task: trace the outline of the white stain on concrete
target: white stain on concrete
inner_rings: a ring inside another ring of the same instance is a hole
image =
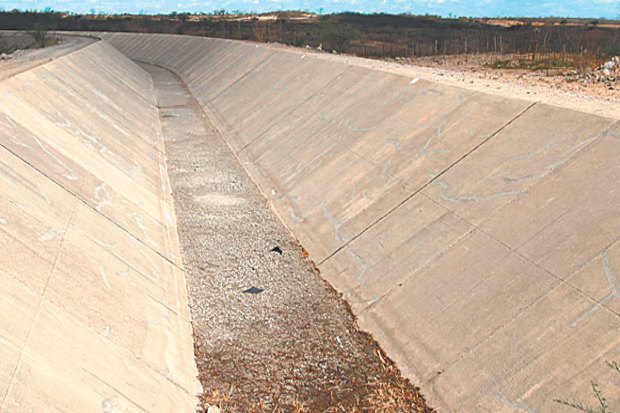
[[[64,235],[64,230],[62,230],[54,228],[49,228],[47,232],[41,235],[38,239],[39,242],[46,242],[54,240],[56,236],[60,236]]]
[[[126,276],[130,275],[131,271],[130,267],[128,265],[126,269],[127,270],[120,271],[116,271],[116,274],[120,276]]]
[[[59,164],[67,172],[61,175],[65,177],[70,180],[76,180],[79,178],[75,174],[72,168],[71,168],[46,148],[43,144],[36,136],[32,135],[33,139],[41,149],[44,152]]]
[[[45,192],[44,192],[39,183],[37,183],[37,187],[42,197],[45,201],[47,204],[51,206],[52,204],[51,200],[49,198]]]
[[[99,264],[99,272],[103,282],[107,289],[111,290],[111,286],[108,280],[105,269],[102,264]]]
[[[95,206],[95,209],[100,212],[107,205],[112,205],[109,199],[109,194],[107,190],[107,186],[105,182],[101,182],[99,185],[94,188],[94,197],[97,202]]]
[[[113,249],[118,247],[117,243],[107,243],[96,238],[89,234],[86,235],[94,242],[100,246],[105,248],[108,249]]]

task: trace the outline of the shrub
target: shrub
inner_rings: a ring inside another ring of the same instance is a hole
[[[585,413],[612,413],[606,399],[596,383],[591,380],[591,384],[594,396],[597,402],[598,406],[595,407],[587,405],[577,401],[570,401],[563,399],[555,399],[554,401],[560,404],[567,406]],[[620,373],[620,364],[615,361],[606,361],[607,366],[619,373]]]

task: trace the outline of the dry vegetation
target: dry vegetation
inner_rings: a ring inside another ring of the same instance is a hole
[[[260,15],[235,13],[220,10],[207,14],[133,15],[79,15],[59,13],[0,12],[0,27],[7,29],[30,30],[34,27],[44,30],[68,30],[121,31],[183,34],[286,44],[301,47],[309,47],[370,58],[420,58],[434,56],[475,55],[496,55],[495,61],[485,64],[496,69],[522,69],[540,71],[564,72],[574,70],[585,72],[597,66],[610,57],[620,55],[620,21],[583,19],[479,19],[461,18],[445,19],[434,16],[426,16],[346,13],[327,15],[320,15],[304,12],[280,12]]]
[[[575,54],[593,55],[601,58],[620,54],[620,21],[573,19],[445,19],[434,16],[426,16],[346,13],[327,15],[318,15],[302,12],[281,12],[261,15],[241,14],[228,14],[224,9],[210,14],[132,15],[76,15],[51,12],[47,13],[9,12],[0,13],[0,27],[8,29],[27,30],[35,26],[52,30],[122,31],[172,33],[281,43],[296,46],[322,47],[325,51],[335,51],[366,57],[412,57],[477,53],[491,53],[508,54],[528,53],[534,57],[552,54],[565,56]]]
[[[599,385],[593,381],[591,381],[592,392],[595,403],[594,405],[588,405],[582,402],[576,401],[571,401],[564,399],[554,399],[555,402],[581,412],[588,413],[612,413],[612,410],[620,406],[609,406],[608,401]],[[617,373],[620,373],[620,364],[616,361],[606,361],[606,365]]]
[[[328,396],[324,398],[323,402],[327,402],[327,406],[323,406],[319,411],[312,407],[312,402],[305,401],[303,396],[298,396],[292,403],[280,405],[268,409],[261,403],[253,404],[247,409],[248,413],[282,413],[287,412],[304,413],[316,411],[327,413],[339,413],[343,412],[356,413],[374,412],[393,413],[407,412],[422,413],[435,413],[434,409],[428,406],[424,397],[418,388],[402,377],[397,367],[386,356],[381,350],[377,348],[376,355],[382,366],[382,375],[366,383],[361,383],[356,390],[356,397],[352,398],[336,386],[331,389]],[[213,411],[230,412],[235,411],[235,404],[231,401],[233,389],[226,391],[215,389],[200,396],[204,412],[212,413]]]
[[[58,43],[59,41],[58,37],[51,34],[44,30],[36,29],[24,32],[6,33],[0,34],[0,55],[9,54],[20,49],[29,49],[47,47]]]

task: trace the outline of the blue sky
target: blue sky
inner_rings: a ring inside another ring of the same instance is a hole
[[[0,8],[7,10],[17,9],[42,10],[48,7],[54,10],[81,13],[99,12],[106,13],[168,13],[173,11],[182,12],[210,12],[217,9],[263,12],[277,10],[305,10],[316,12],[320,10],[324,13],[351,11],[372,13],[374,12],[428,14],[480,17],[534,17],[553,16],[566,17],[609,18],[616,19],[620,18],[620,0],[220,0],[158,0],[152,1],[134,0],[0,0]]]

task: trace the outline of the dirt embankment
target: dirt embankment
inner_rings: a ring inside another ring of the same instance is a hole
[[[617,103],[620,98],[620,64],[617,57],[609,59],[594,67],[577,67],[574,61],[568,61],[564,64],[559,60],[542,60],[531,61],[531,56],[523,55],[512,55],[481,54],[477,55],[461,55],[441,57],[431,57],[412,59],[393,59],[396,63],[419,66],[435,69],[434,73],[456,77],[457,73],[462,73],[461,78],[465,80],[471,78],[504,82],[508,88],[513,84],[524,89],[532,89],[526,91],[543,93],[543,89],[554,89],[559,92],[572,93],[587,98],[598,99],[606,102]]]

